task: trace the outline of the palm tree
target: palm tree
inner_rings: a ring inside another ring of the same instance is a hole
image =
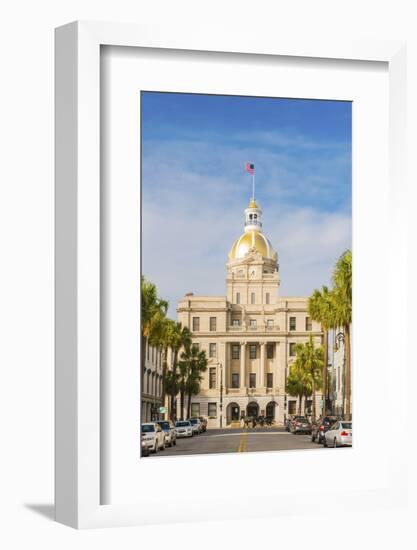
[[[146,343],[152,341],[154,345],[157,344],[157,335],[162,317],[165,318],[168,308],[168,302],[162,299],[158,296],[156,286],[152,283],[146,280],[143,275],[141,278],[141,377],[142,389],[143,387],[143,379],[146,355]]]
[[[205,351],[200,351],[198,347],[190,343],[181,354],[181,359],[178,364],[179,368],[179,383],[181,414],[183,418],[185,395],[187,395],[187,417],[189,418],[191,414],[191,396],[199,393],[202,379],[202,373],[207,370],[207,360]]]
[[[204,350],[199,351],[198,347],[193,345],[191,348],[190,367],[189,375],[186,386],[188,399],[187,404],[187,411],[188,419],[191,415],[191,401],[192,395],[196,395],[200,392],[201,384],[203,378],[202,374],[207,370],[208,361]]]
[[[332,292],[333,298],[334,319],[333,322],[335,327],[342,327],[344,334],[345,364],[345,389],[346,387],[345,398],[346,402],[345,413],[347,419],[351,420],[351,361],[350,338],[350,328],[352,320],[352,254],[351,250],[346,250],[339,258],[336,263],[333,274],[332,280],[334,288]]]
[[[309,340],[306,344],[297,344],[295,348],[296,354],[295,364],[305,371],[304,383],[307,389],[308,394],[312,396],[312,414],[313,418],[316,418],[316,407],[315,392],[321,387],[322,383],[321,373],[323,369],[323,349],[321,346],[317,348],[315,346],[311,334]],[[305,395],[305,400],[307,405],[307,395]]]
[[[187,327],[182,327],[181,323],[175,322],[170,332],[169,341],[169,347],[171,348],[173,355],[173,362],[172,367],[173,379],[176,381],[177,377],[178,355],[181,348],[189,346],[191,342],[191,333]],[[171,405],[170,416],[172,420],[176,420],[176,396],[178,392],[173,384],[171,391]]]
[[[308,376],[305,368],[297,361],[290,367],[290,371],[287,380],[285,391],[290,395],[298,398],[298,414],[301,415],[302,403],[303,397],[307,399],[309,391],[310,386],[308,382]]]
[[[308,301],[308,309],[311,319],[320,322],[324,334],[323,337],[323,348],[324,356],[322,377],[323,385],[323,400],[322,413],[324,417],[327,411],[326,406],[328,359],[328,345],[329,329],[332,327],[334,314],[333,309],[332,295],[327,286],[322,286],[321,290],[315,290]]]
[[[153,334],[152,343],[156,343],[162,350],[162,382],[161,401],[164,407],[166,399],[166,396],[169,391],[167,387],[168,357],[168,350],[170,346],[172,332],[175,330],[175,321],[164,316],[160,316],[155,322]]]

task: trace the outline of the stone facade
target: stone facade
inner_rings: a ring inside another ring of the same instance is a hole
[[[245,212],[245,232],[232,246],[227,263],[226,296],[197,296],[189,294],[179,301],[177,309],[178,321],[191,330],[193,342],[206,351],[209,362],[201,387],[200,393],[192,398],[192,414],[208,416],[208,427],[224,427],[246,415],[270,415],[280,425],[293,407],[298,410],[297,399],[286,395],[285,388],[289,369],[294,358],[294,348],[297,343],[306,343],[311,334],[316,345],[321,345],[323,336],[320,324],[309,320],[306,297],[279,297],[280,280],[278,256],[268,239],[262,234],[261,210],[253,198]],[[315,398],[318,411],[321,397],[317,394]]]
[[[147,422],[158,419],[160,416],[157,411],[162,405],[162,349],[150,346],[146,341],[145,360],[145,365],[143,375],[143,387],[141,403],[142,411],[141,418],[141,422]]]

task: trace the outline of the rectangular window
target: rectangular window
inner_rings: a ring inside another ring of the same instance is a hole
[[[310,317],[306,317],[305,324],[305,330],[308,331],[312,331],[312,322]]]
[[[240,326],[240,320],[238,319],[233,319],[232,321],[232,325],[235,326]]]
[[[237,389],[235,388],[239,388],[239,374],[237,373],[232,373],[231,387]]]
[[[291,414],[295,414],[296,412],[296,401],[294,400],[290,400],[288,403],[288,413]]]
[[[216,387],[216,367],[210,367],[209,372],[209,389],[215,389]]]
[[[296,355],[295,346],[296,348],[296,343],[290,343],[289,346],[289,356],[291,357],[295,357]]]
[[[250,359],[256,359],[257,355],[257,345],[255,344],[251,344],[249,347],[250,355]]]
[[[289,320],[289,330],[291,331],[295,331],[296,329],[296,318],[294,317],[290,317]]]
[[[198,403],[192,403],[191,406],[191,417],[196,417],[200,416],[200,404]]]
[[[269,328],[273,328],[274,324],[274,323],[273,319],[268,319],[267,322],[267,327]]]
[[[200,344],[195,342],[193,342],[192,346],[195,347],[199,352],[200,350]]]
[[[267,373],[267,388],[273,388],[273,373]]]
[[[208,403],[208,417],[215,418],[217,417],[217,404],[215,403]]]
[[[236,294],[236,304],[240,304],[240,294],[238,291]]]
[[[200,318],[198,317],[193,317],[193,321],[192,326],[193,324],[193,331],[199,331],[200,329]]]
[[[240,359],[240,345],[238,344],[233,344],[232,347],[232,359]]]
[[[212,358],[216,357],[216,344],[214,343],[210,343],[209,346],[209,357]]]
[[[256,319],[250,319],[250,326],[251,328],[255,328],[257,327],[257,323]]]
[[[267,359],[273,359],[274,357],[274,344],[272,343],[268,343],[267,346]]]
[[[251,304],[255,304],[255,293],[251,293]]]
[[[251,388],[256,388],[256,374],[254,373],[250,373],[249,386]]]
[[[265,302],[266,304],[270,304],[270,294],[268,293],[266,293]]]
[[[215,317],[210,317],[210,331],[216,331],[216,324],[217,318]]]

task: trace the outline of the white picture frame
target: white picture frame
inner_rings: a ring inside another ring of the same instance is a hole
[[[176,29],[107,23],[75,22],[57,29],[56,34],[56,520],[76,528],[129,525],[152,522],[150,511],[132,504],[101,504],[101,415],[106,413],[101,409],[100,346],[100,291],[100,49],[102,45],[279,56],[386,62],[389,70],[389,121],[390,191],[393,199],[390,235],[393,242],[405,242],[406,221],[403,215],[406,178],[404,171],[406,144],[406,64],[405,43],[401,41],[373,40],[339,40],[330,42],[310,39],[298,40],[254,34],[220,31],[214,35],[211,29],[195,28],[179,34]],[[387,469],[387,479],[383,489],[364,489],[349,497],[352,507],[399,500],[405,496],[407,478],[396,471]],[[404,396],[406,392],[406,368],[405,335],[398,331],[395,335],[399,351],[397,355],[399,392]],[[395,257],[396,275],[406,283],[405,253],[400,249]],[[405,301],[389,302],[389,316],[400,317],[407,314]],[[159,515],[167,521],[182,519],[168,506]],[[278,503],[273,509],[274,514],[285,513],[286,507]],[[392,456],[401,464],[401,454],[397,449]],[[295,503],[300,491],[295,491],[292,499]],[[399,414],[407,414],[404,406]]]

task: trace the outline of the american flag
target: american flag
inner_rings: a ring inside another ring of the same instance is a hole
[[[249,174],[254,175],[255,171],[255,165],[253,163],[247,162],[246,161],[245,168],[245,169]]]

